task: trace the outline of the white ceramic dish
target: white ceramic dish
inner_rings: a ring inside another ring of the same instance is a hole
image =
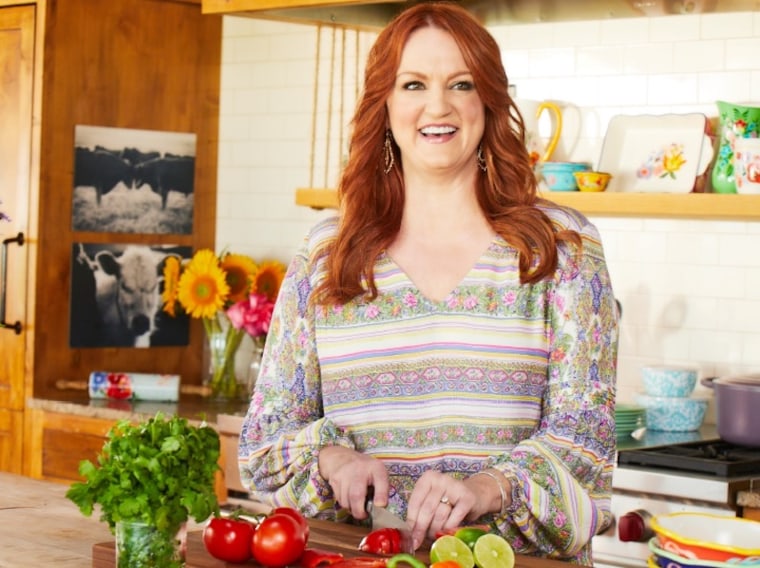
[[[705,135],[706,115],[699,113],[646,115],[617,115],[610,120],[603,144],[598,169],[613,174],[607,189],[608,192],[671,193],[689,193],[693,188],[697,177],[705,172],[713,156],[711,139]]]
[[[738,564],[749,558],[760,557],[760,522],[734,517],[693,512],[678,512],[652,517],[651,527],[657,536],[661,547],[685,557],[696,558],[704,560],[724,562],[731,561]]]

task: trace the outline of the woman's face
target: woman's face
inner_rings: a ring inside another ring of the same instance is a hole
[[[446,32],[436,28],[426,27],[412,33],[404,47],[394,86],[387,102],[389,120],[394,139],[400,148],[405,172],[409,173],[413,169],[456,173],[463,169],[477,167],[476,152],[484,131],[484,106],[475,88],[472,76],[453,37]]]

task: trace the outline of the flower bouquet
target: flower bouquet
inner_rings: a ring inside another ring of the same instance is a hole
[[[164,266],[164,288],[162,292],[163,310],[171,316],[176,316],[178,307],[194,318],[200,318],[203,322],[211,354],[210,377],[208,385],[212,397],[232,399],[239,398],[247,399],[251,394],[246,381],[239,381],[236,376],[235,359],[245,335],[249,335],[258,351],[262,349],[267,335],[274,305],[285,271],[284,263],[272,260],[258,264],[248,256],[226,252],[218,256],[209,249],[201,249],[186,263],[175,257],[168,258]]]

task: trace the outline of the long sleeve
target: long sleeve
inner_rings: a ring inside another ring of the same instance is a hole
[[[242,482],[251,489],[254,497],[268,504],[297,507],[314,517],[337,518],[344,516],[335,503],[331,490],[318,471],[318,456],[320,448],[326,445],[341,445],[353,448],[353,444],[335,425],[323,416],[319,365],[315,340],[313,309],[310,299],[312,286],[308,253],[305,245],[291,262],[280,290],[263,355],[262,367],[240,436],[239,461]]]
[[[593,225],[585,224],[582,235],[583,251],[577,260],[564,250],[547,306],[549,358],[547,388],[542,406],[542,419],[535,434],[520,443],[510,452],[493,459],[491,464],[504,472],[513,484],[513,505],[506,518],[496,520],[498,525],[521,552],[540,552],[559,557],[576,557],[580,562],[591,560],[584,548],[591,538],[611,521],[610,496],[615,444],[614,412],[617,345],[617,309],[597,232]]]

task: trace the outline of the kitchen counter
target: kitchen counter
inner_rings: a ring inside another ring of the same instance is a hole
[[[96,512],[93,517],[85,517],[72,502],[65,498],[66,485],[0,472],[0,524],[3,528],[2,553],[0,557],[0,568],[32,568],[49,565],[58,568],[81,568],[85,566],[112,566],[113,538],[106,524],[100,521]],[[322,521],[314,521],[312,530],[313,538],[309,541],[316,547],[337,549],[349,556],[358,553],[355,548],[367,529]],[[200,536],[201,527],[195,523],[189,523],[187,568],[223,568],[230,565],[212,558],[205,551]],[[517,556],[516,568],[566,568],[567,564],[563,562],[523,556]],[[417,557],[428,561],[427,551],[420,550]],[[253,562],[243,565],[256,566]]]
[[[168,416],[177,414],[191,420],[204,420],[214,424],[219,414],[244,415],[248,407],[248,403],[244,401],[219,401],[197,396],[181,396],[178,402],[135,401],[125,400],[90,399],[86,394],[78,398],[47,399],[31,398],[27,400],[27,407],[76,416],[114,420],[128,419],[136,421],[141,421],[154,415],[159,411]]]

